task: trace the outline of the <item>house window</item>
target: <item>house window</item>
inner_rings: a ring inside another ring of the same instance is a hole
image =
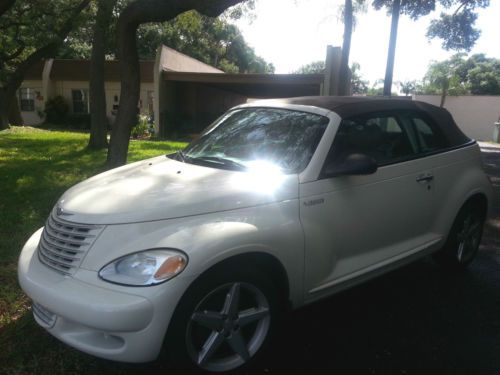
[[[35,111],[35,90],[30,88],[21,88],[19,91],[19,96],[20,110],[23,111],[27,112],[31,112]]]
[[[85,114],[89,113],[89,109],[88,90],[84,89],[79,89],[77,90],[72,90],[73,113],[78,114]]]

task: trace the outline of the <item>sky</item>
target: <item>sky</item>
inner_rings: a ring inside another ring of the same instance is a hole
[[[327,45],[342,46],[343,25],[338,16],[338,8],[343,0],[256,0],[255,19],[251,22],[247,19],[239,20],[238,25],[247,41],[261,57],[275,65],[277,73],[290,73],[303,65],[313,61],[325,59]],[[439,16],[439,10],[414,22],[404,15],[400,17],[393,81],[421,80],[425,74],[431,60],[443,60],[455,53],[443,50],[438,39],[429,42],[425,36],[430,20]],[[361,66],[361,76],[372,83],[384,77],[390,28],[390,19],[385,10],[376,11],[369,5],[367,12],[359,16],[352,38],[350,62],[358,62]],[[482,33],[471,53],[484,53],[489,57],[500,58],[500,0],[492,0],[489,7],[478,11],[479,15],[476,25]]]

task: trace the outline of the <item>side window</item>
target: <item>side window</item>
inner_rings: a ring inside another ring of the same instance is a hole
[[[425,153],[430,152],[448,147],[444,139],[440,134],[439,130],[435,129],[431,124],[420,117],[414,116],[412,120],[414,124],[417,137],[421,151]]]
[[[417,153],[417,148],[413,141],[409,139],[408,130],[405,126],[401,125],[395,116],[387,115],[374,115],[352,118],[343,120],[340,126],[331,149],[331,155],[328,157],[340,162],[348,155],[354,153],[362,153],[373,157],[379,165],[390,164],[411,157]]]

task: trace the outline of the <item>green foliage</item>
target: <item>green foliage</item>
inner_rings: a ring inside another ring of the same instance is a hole
[[[401,81],[397,82],[397,84],[399,87],[400,91],[404,93],[407,97],[408,96],[413,92],[416,90],[416,81],[414,80],[410,80],[412,81]]]
[[[500,95],[500,60],[495,58],[488,58],[483,54],[476,54],[468,58],[463,54],[456,54],[449,59],[444,61],[431,63],[423,80],[423,84],[419,91],[426,94],[441,94],[445,91],[448,95],[474,94],[475,95]]]
[[[461,50],[470,51],[479,37],[481,32],[474,25],[477,18],[476,8],[484,8],[490,5],[490,0],[400,0],[400,14],[404,14],[415,20],[430,13],[435,10],[436,6],[440,5],[446,9],[451,11],[451,15],[445,12],[441,13],[439,18],[432,20],[426,34],[429,39],[437,38],[442,39],[442,45],[445,50]],[[374,0],[372,4],[378,10],[385,7],[389,13],[395,1],[396,0]]]
[[[73,11],[77,3],[73,0],[25,0],[21,1],[16,1],[13,7],[0,17],[0,84],[5,84],[10,78],[17,68],[28,56],[41,47],[46,45],[52,41],[59,41],[61,37],[58,32],[69,18],[73,16]]]
[[[47,123],[59,125],[64,123],[67,119],[68,114],[69,110],[69,106],[63,96],[58,95],[46,101],[44,115],[45,113],[45,120]]]
[[[353,62],[351,66],[351,80],[352,94],[367,94],[368,90],[368,83],[370,83],[366,80],[363,80],[361,75],[360,72],[360,64],[356,62]]]
[[[400,0],[400,14],[404,14],[415,20],[430,13],[435,10],[436,0]],[[390,14],[392,8],[395,0],[374,0],[372,4],[375,9],[378,10],[382,8],[386,8],[389,14]]]
[[[255,50],[246,43],[240,30],[223,17],[213,18],[202,15],[193,10],[180,15],[173,20],[160,24],[156,23],[142,25],[139,29],[138,34],[139,56],[143,59],[153,59],[160,44],[164,44],[192,57],[230,73],[274,73],[274,66],[255,54]]]
[[[447,8],[454,8],[452,14],[441,13],[440,19],[432,20],[427,32],[428,39],[435,38],[442,39],[442,47],[447,50],[461,50],[470,51],[480,35],[480,30],[474,27],[477,18],[477,14],[474,9],[489,7],[490,0],[440,0],[441,4]]]
[[[173,20],[163,23],[153,23],[141,25],[138,31],[138,52],[141,60],[150,60],[155,58],[158,46],[164,44],[181,52],[229,73],[273,73],[275,69],[273,65],[256,55],[255,51],[246,42],[240,30],[230,21],[252,14],[254,2],[250,1],[231,8],[221,16],[217,18],[208,17],[192,11],[181,14]],[[79,28],[74,30],[68,37],[64,45],[60,50],[57,57],[71,59],[89,59],[91,55],[92,41],[92,26],[95,19],[95,5],[83,17]],[[105,49],[106,56],[113,59],[116,54],[116,22],[122,9],[130,0],[119,0],[115,8],[107,37]]]
[[[144,115],[140,115],[138,123],[132,128],[131,134],[133,138],[136,138],[144,136],[148,134],[149,125],[148,122],[148,117]]]
[[[325,71],[325,61],[323,60],[318,60],[304,65],[300,67],[295,71],[292,73],[297,74],[323,74]]]

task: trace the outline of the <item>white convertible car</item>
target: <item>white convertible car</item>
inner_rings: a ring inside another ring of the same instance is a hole
[[[415,101],[345,97],[308,97],[254,102],[231,109],[182,152],[141,161],[97,175],[69,189],[57,203],[45,225],[28,240],[19,258],[19,282],[32,301],[35,320],[54,336],[73,347],[96,356],[119,361],[142,362],[156,359],[164,343],[174,365],[191,371],[228,372],[249,364],[268,344],[280,315],[287,307],[297,308],[432,253],[445,270],[466,267],[476,255],[492,194],[491,185],[482,168],[480,150],[476,142],[464,136],[446,110]]]

